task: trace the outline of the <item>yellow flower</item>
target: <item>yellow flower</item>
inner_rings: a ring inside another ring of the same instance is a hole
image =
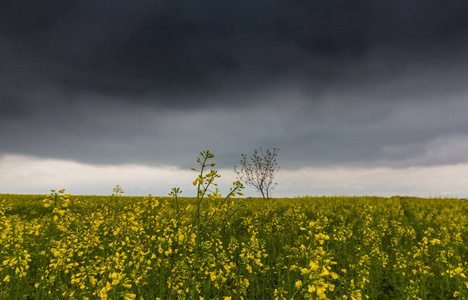
[[[302,282],[303,281],[299,280],[295,283],[295,287],[298,288],[300,288],[302,286]]]
[[[99,293],[100,298],[104,300],[108,299],[107,298],[107,292],[105,287],[101,289]]]
[[[324,295],[324,290],[321,288],[317,288],[316,292],[320,299],[325,299],[326,297],[325,293]]]
[[[314,271],[318,269],[318,265],[313,261],[310,261],[309,265],[310,269],[310,270]]]
[[[10,276],[8,275],[6,275],[3,280],[5,282],[10,282]]]
[[[124,296],[124,300],[132,300],[136,298],[136,294],[133,294],[129,293]]]
[[[462,274],[463,270],[463,268],[459,267],[453,271],[458,275]]]

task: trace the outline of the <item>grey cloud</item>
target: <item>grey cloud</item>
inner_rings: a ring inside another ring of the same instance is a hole
[[[456,150],[451,155],[442,155],[447,150],[433,151],[446,136],[464,136],[468,130],[464,117],[468,92],[466,85],[468,42],[467,3],[459,1],[450,5],[441,1],[254,1],[112,1],[50,2],[38,4],[33,1],[6,1],[2,13],[9,16],[0,20],[0,153],[20,153],[46,157],[56,157],[94,163],[121,163],[128,162],[185,166],[202,149],[211,148],[227,166],[237,163],[240,153],[248,153],[259,147],[279,147],[282,163],[287,167],[342,165],[390,166],[442,164],[467,161],[461,154],[465,145],[450,140]]]
[[[466,162],[464,144],[445,137],[458,135],[460,140],[468,131],[468,125],[464,120],[464,112],[468,110],[467,104],[458,98],[446,99],[446,102],[438,102],[434,99],[424,100],[431,105],[421,106],[419,98],[408,104],[403,101],[391,101],[377,102],[363,92],[356,94],[335,94],[329,92],[326,98],[312,104],[297,91],[285,90],[276,90],[255,95],[250,100],[261,98],[270,100],[271,105],[254,104],[247,109],[227,110],[213,107],[206,110],[183,111],[170,109],[158,110],[151,106],[128,106],[125,101],[118,102],[112,98],[88,100],[83,106],[71,103],[66,106],[54,105],[28,119],[27,123],[18,119],[15,124],[10,120],[0,121],[0,128],[4,129],[2,136],[7,143],[1,145],[5,153],[18,153],[75,160],[96,164],[138,163],[143,164],[170,164],[187,168],[201,149],[210,149],[215,153],[220,166],[227,167],[238,163],[241,153],[249,154],[256,148],[280,148],[280,162],[283,167],[295,169],[307,166],[388,166],[398,168],[410,165],[435,165]],[[440,147],[442,141],[447,141],[445,149]],[[368,100],[355,100],[359,95]],[[289,96],[289,102],[281,101]]]
[[[110,5],[103,1],[87,1],[76,4],[58,1],[42,5],[8,1],[4,13],[18,18],[3,19],[3,41],[15,43],[27,55],[33,55],[44,61],[43,65],[30,68],[30,72],[41,72],[48,84],[75,92],[86,92],[109,96],[126,95],[139,99],[148,99],[147,95],[162,95],[164,100],[151,100],[163,105],[185,106],[188,94],[200,101],[222,95],[225,90],[251,90],[267,86],[279,78],[289,77],[313,86],[341,80],[340,75],[350,61],[365,56],[374,45],[388,43],[421,50],[464,35],[468,26],[462,17],[467,10],[467,6],[461,3],[456,11],[436,1],[411,5],[403,1],[389,1],[378,4],[368,1],[331,1],[326,3],[309,1],[259,1],[255,2],[235,1],[199,1],[193,2],[165,1],[155,4],[139,0],[132,5],[119,0]],[[26,12],[23,8],[27,4],[32,8]],[[400,52],[395,60],[405,55]],[[223,105],[217,102],[209,104]]]

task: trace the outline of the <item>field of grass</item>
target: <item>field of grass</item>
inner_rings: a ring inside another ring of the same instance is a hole
[[[196,199],[179,198],[177,202],[171,198],[108,196],[110,197],[53,195],[0,195],[0,299],[290,299],[466,299],[468,295],[467,263],[468,217],[468,202],[462,199],[428,199],[404,197],[308,197],[288,199],[231,199],[223,205],[215,198],[201,202],[198,219]]]

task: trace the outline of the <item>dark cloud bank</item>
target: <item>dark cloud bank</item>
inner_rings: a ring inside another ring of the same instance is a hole
[[[2,2],[0,25],[0,152],[69,159],[93,163],[139,163],[188,165],[200,149],[211,148],[227,166],[237,162],[242,152],[250,152],[258,146],[280,148],[281,162],[286,167],[341,165],[380,165],[399,167],[467,162],[468,124],[465,116],[468,109],[467,69],[468,65],[468,1],[238,1],[57,1],[6,1]]]

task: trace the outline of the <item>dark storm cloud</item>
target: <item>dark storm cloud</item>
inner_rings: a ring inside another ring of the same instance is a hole
[[[461,1],[450,5],[437,1],[315,1],[209,1],[138,1],[131,4],[121,1],[49,1],[45,4],[34,1],[6,1],[3,8],[0,29],[3,43],[13,45],[11,51],[19,51],[27,60],[42,61],[27,71],[35,74],[40,73],[43,83],[77,92],[86,92],[104,95],[162,95],[172,98],[159,104],[179,103],[184,106],[188,94],[205,100],[207,95],[216,96],[229,92],[257,89],[278,78],[287,77],[315,87],[338,80],[344,63],[364,57],[373,46],[386,43],[414,51],[431,51],[430,47],[440,48],[441,52],[457,45],[445,44],[452,39],[453,43],[466,34],[468,26],[465,16],[468,11],[468,5]],[[396,59],[406,55],[398,52]]]
[[[32,68],[30,72],[41,72],[47,82],[70,90],[108,95],[129,95],[133,96],[157,94],[171,97],[170,103],[181,101],[184,106],[187,94],[204,98],[208,95],[218,95],[227,90],[246,90],[258,88],[281,76],[291,76],[311,78],[329,77],[333,75],[315,62],[322,57],[330,59],[363,53],[365,45],[363,8],[358,4],[337,3],[343,7],[335,11],[333,6],[300,3],[270,2],[199,1],[195,2],[167,1],[155,5],[143,2],[138,3],[133,7],[121,2],[83,2],[79,4],[68,2],[48,3],[47,7],[33,3],[23,3],[19,1],[5,7],[4,14],[10,16],[2,21],[1,32],[6,43],[11,42],[26,56],[43,61],[40,65]],[[314,65],[321,69],[314,70]]]
[[[383,164],[390,165],[446,163],[461,162],[464,144],[457,143],[458,152],[448,152],[439,144],[453,136],[464,136],[468,129],[463,117],[466,110],[468,56],[468,1],[305,1],[301,0],[285,1],[48,1],[8,1],[2,1],[0,24],[0,153],[22,153],[47,157],[67,158],[94,163],[147,162],[180,164],[206,146],[218,151],[226,162],[235,163],[239,154],[260,146],[281,148],[290,166],[342,164]]]

